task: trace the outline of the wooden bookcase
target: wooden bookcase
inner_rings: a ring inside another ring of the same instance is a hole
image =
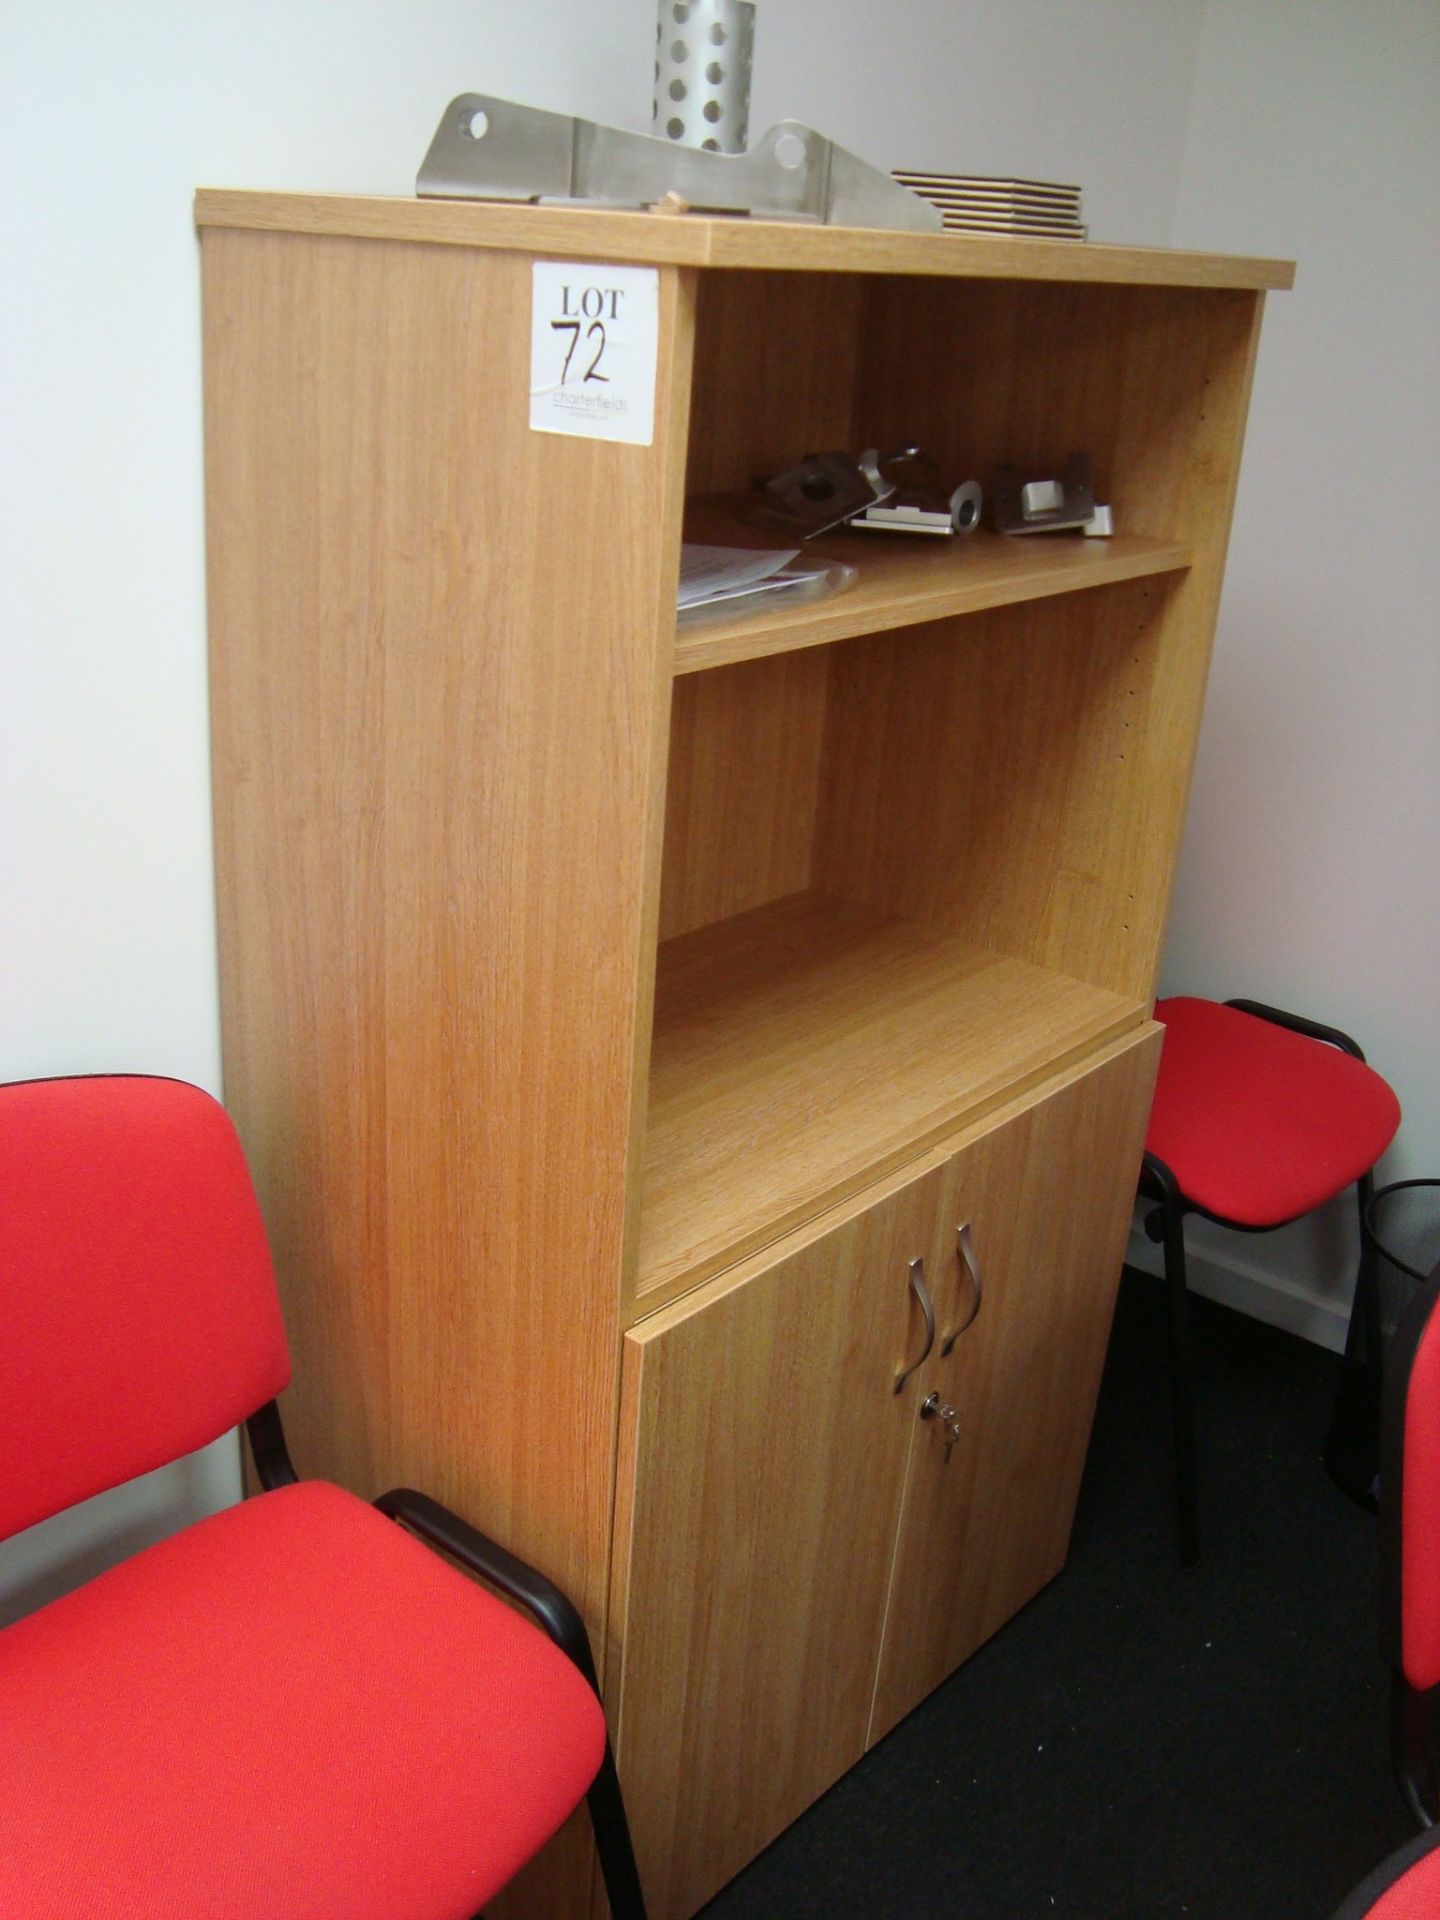
[[[297,1364],[285,1412],[301,1464],[367,1493],[420,1484],[528,1555],[576,1596],[595,1637],[654,1920],[687,1916],[1061,1566],[1093,1408],[1156,1058],[1152,997],[1214,623],[1264,290],[1290,284],[1285,264],[1153,251],[553,209],[209,192],[197,199],[204,273],[211,674],[226,1096],[257,1170]],[[1120,532],[1111,540],[825,541],[861,569],[845,595],[676,634],[674,587],[683,527],[751,545],[727,501],[807,450],[913,441],[958,475],[1088,451]],[[536,258],[654,264],[661,298],[654,438],[646,448],[535,433],[527,425],[531,275]],[[586,1833],[572,1824],[506,1911],[579,1916],[593,1899]],[[939,1326],[932,1351],[901,1383],[926,1337],[916,1261]]]

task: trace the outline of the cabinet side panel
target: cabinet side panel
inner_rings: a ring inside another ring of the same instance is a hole
[[[522,255],[396,243],[213,231],[204,238],[212,694],[226,1092],[257,1174],[279,1267],[296,1367],[285,1409],[301,1465],[367,1493],[412,1480],[513,1545],[573,1593],[594,1630],[602,1624],[612,1481],[627,1162],[657,863],[646,843],[658,829],[685,413],[676,407],[677,275],[663,269],[655,441],[651,449],[531,433],[528,424],[531,259]]]

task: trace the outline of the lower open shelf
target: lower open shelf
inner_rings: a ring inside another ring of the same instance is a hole
[[[1144,1004],[843,900],[805,892],[662,944],[658,958],[636,1307],[645,1312],[845,1197],[1060,1067],[1140,1023]]]

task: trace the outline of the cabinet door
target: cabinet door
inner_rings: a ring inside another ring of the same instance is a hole
[[[1158,1031],[1150,1028],[1122,1052],[966,1149],[947,1164],[931,1258],[941,1336],[934,1359],[917,1378],[955,1411],[957,1439],[937,1417],[915,1422],[869,1739],[878,1739],[1049,1580],[1063,1566],[1103,1363],[1158,1053]],[[945,1338],[973,1309],[972,1260],[981,1285],[979,1311],[942,1358]]]
[[[909,1264],[933,1239],[942,1166],[716,1297],[712,1290],[637,1327],[626,1340],[614,1615],[623,1622],[623,1662],[618,1692],[617,1751],[652,1920],[690,1914],[862,1755],[919,1372],[896,1394],[896,1371],[923,1350],[926,1328],[909,1286]]]

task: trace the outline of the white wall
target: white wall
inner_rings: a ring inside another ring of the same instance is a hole
[[[752,132],[788,116],[809,122],[879,165],[1048,179],[1081,185],[1092,238],[1168,244],[1182,160],[1185,121],[1203,15],[1203,0],[1088,0],[1084,6],[1061,0],[905,0],[885,7],[854,0],[759,0]]]
[[[223,8],[179,0],[5,0],[0,7],[0,566],[0,1078],[109,1068],[166,1071],[218,1087],[205,719],[198,296],[189,200],[197,183],[407,193],[444,101],[469,86],[643,128],[649,119],[652,0],[557,0],[523,9],[495,0],[232,0]],[[1399,405],[1389,382],[1426,325],[1417,231],[1381,238],[1346,186],[1366,141],[1399,158],[1392,103],[1422,94],[1426,7],[1135,0],[869,3],[760,0],[753,127],[803,117],[880,163],[1028,174],[1080,182],[1095,237],[1302,253],[1301,290],[1273,303],[1217,680],[1171,953],[1176,983],[1289,994],[1353,1020],[1409,1100],[1418,1163],[1434,1163],[1440,1099],[1432,1066],[1411,1086],[1426,1040],[1415,981],[1434,974],[1433,865],[1402,803],[1435,776],[1421,729],[1435,710],[1420,567],[1434,507],[1405,509],[1396,475],[1407,466],[1433,494],[1434,380]],[[123,1545],[234,1493],[234,1449],[224,1442],[207,1459],[0,1549],[0,1603],[27,1604]],[[1355,533],[1293,501],[1287,450],[1330,455],[1343,443],[1347,473],[1363,460],[1389,502]],[[1351,728],[1330,676],[1363,661],[1380,671]],[[1357,369],[1346,328],[1365,338],[1378,288],[1384,349]],[[1353,22],[1407,23],[1420,48],[1401,48]],[[1347,834],[1345,861],[1331,861],[1320,827],[1333,817]]]
[[[1164,990],[1253,997],[1300,1009],[1352,1032],[1399,1093],[1406,1119],[1381,1178],[1440,1173],[1440,417],[1440,6],[1424,0],[1210,0],[1201,41],[1174,228],[1176,243],[1296,257],[1296,288],[1268,302],[1209,697],[1164,971]],[[1261,1240],[1190,1229],[1214,1290],[1319,1338],[1340,1339],[1354,1267],[1350,1208],[1342,1202],[1328,1217]],[[1428,1258],[1440,1257],[1440,1234],[1429,1234]]]

